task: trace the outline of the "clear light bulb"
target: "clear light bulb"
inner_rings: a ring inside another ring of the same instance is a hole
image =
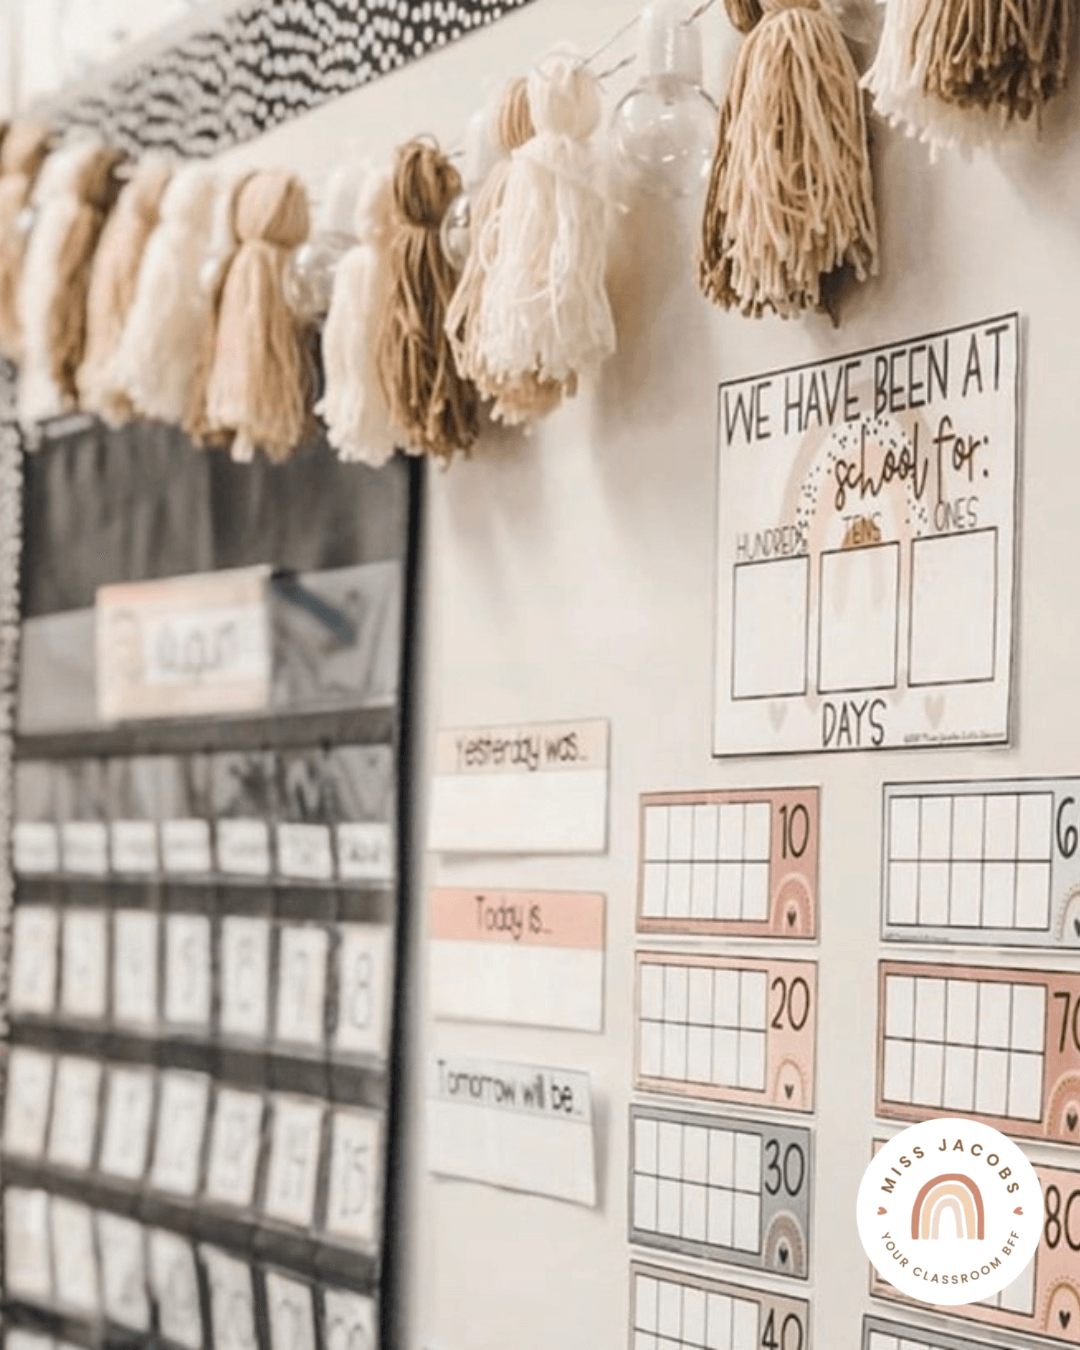
[[[457,272],[462,272],[469,254],[471,235],[471,196],[467,190],[458,194],[451,202],[443,218],[440,228],[440,245],[444,255]]]
[[[353,236],[342,232],[321,231],[291,252],[285,271],[283,281],[283,292],[286,302],[296,317],[307,324],[324,319],[329,311],[333,289],[334,274],[338,261],[357,242]]]
[[[700,35],[695,25],[683,21],[679,0],[655,0],[642,11],[638,57],[639,81],[619,103],[613,115],[611,131],[617,164],[629,182],[649,193],[679,197],[691,194],[709,174],[716,134],[717,109],[701,86],[702,66]]]

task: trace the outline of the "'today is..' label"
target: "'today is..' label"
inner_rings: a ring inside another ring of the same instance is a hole
[[[862,1244],[878,1273],[901,1292],[923,1303],[955,1306],[987,1299],[1017,1278],[1033,1258],[1042,1232],[1043,1204],[1039,1182],[1029,1161],[1016,1145],[989,1125],[959,1117],[928,1120],[901,1132],[876,1153],[862,1180],[857,1201],[857,1221]]]

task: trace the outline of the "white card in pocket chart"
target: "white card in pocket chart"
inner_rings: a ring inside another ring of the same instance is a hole
[[[16,906],[13,922],[13,944],[9,996],[10,1009],[13,1013],[44,1015],[52,1012],[55,1006],[58,965],[58,954],[60,923],[58,912],[51,907],[34,905]]]
[[[609,724],[605,719],[588,721],[445,730],[438,732],[429,824],[429,848],[442,852],[534,854],[603,853],[607,847]]]
[[[281,822],[276,826],[277,840],[278,870],[283,877],[311,880],[329,880],[335,875],[331,842],[331,833],[329,825],[289,822]]]
[[[591,1086],[588,1074],[519,1064],[437,1057],[431,1063],[427,1099],[429,1167],[433,1173],[551,1197],[591,1207],[596,1205],[596,1189]]]
[[[312,1287],[274,1271],[267,1271],[265,1278],[266,1299],[270,1334],[270,1350],[316,1350],[316,1337]]]
[[[13,831],[13,854],[15,871],[21,875],[57,873],[60,868],[60,851],[58,826],[53,822],[17,821]]]
[[[222,1087],[217,1092],[205,1191],[208,1198],[216,1202],[241,1207],[250,1206],[253,1201],[257,1166],[259,1157],[263,1114],[263,1099],[259,1094]]]
[[[150,1279],[158,1314],[159,1330],[163,1338],[187,1350],[202,1350],[203,1332],[198,1280],[193,1247],[183,1238],[166,1230],[154,1229],[149,1234],[149,1257]]]
[[[1007,742],[1009,735],[1016,545],[1019,321],[1013,314],[896,343],[726,383],[719,387],[715,756]]]
[[[274,1100],[269,1162],[264,1203],[265,1213],[272,1218],[299,1227],[307,1227],[313,1222],[323,1117],[323,1103],[309,1099],[294,1097],[279,1097]]]
[[[209,1079],[201,1074],[173,1071],[161,1075],[156,1137],[150,1184],[156,1189],[182,1196],[192,1196],[198,1187],[200,1164],[209,1098]]]
[[[96,1215],[98,1242],[101,1259],[102,1290],[105,1313],[111,1321],[135,1331],[150,1331],[150,1310],[146,1290],[146,1275],[142,1226],[135,1221],[119,1215],[100,1212]]]
[[[38,1302],[48,1299],[52,1290],[51,1247],[49,1225],[49,1195],[46,1191],[9,1188],[4,1192],[4,1218],[5,1230],[4,1253],[6,1293]]]
[[[64,913],[61,994],[61,1007],[66,1014],[77,1018],[98,1019],[105,1015],[107,995],[107,912],[102,910],[72,909]]]
[[[116,910],[114,917],[113,1012],[116,1022],[122,1025],[146,1028],[154,1025],[157,1016],[158,958],[158,915],[147,910]]]
[[[99,1061],[78,1057],[61,1057],[57,1065],[48,1152],[49,1161],[72,1170],[86,1171],[91,1165],[97,1129],[102,1066]]]
[[[384,925],[345,924],[340,926],[337,956],[338,980],[337,1021],[334,1044],[339,1051],[385,1057],[387,1049],[392,967],[392,930]]]
[[[364,1112],[340,1110],[334,1113],[331,1129],[331,1145],[326,1227],[331,1235],[367,1245],[374,1245],[379,1207],[379,1177],[382,1171],[379,1117]]]
[[[263,917],[227,916],[221,921],[221,1005],[220,1018],[222,1031],[229,1035],[262,1038],[267,1034],[270,947],[270,921]]]
[[[28,1158],[39,1158],[44,1148],[49,1116],[54,1064],[52,1056],[28,1047],[16,1046],[9,1051],[4,1109],[4,1150],[6,1154]]]
[[[153,1109],[155,1078],[152,1070],[136,1067],[113,1066],[109,1071],[106,1095],[105,1116],[99,1164],[102,1173],[135,1182],[142,1178],[147,1162]]]
[[[165,921],[166,972],[165,993],[165,1017],[168,1022],[175,1025],[204,1026],[209,1023],[211,1006],[211,922],[205,915],[185,914],[170,914]]]
[[[220,1350],[258,1350],[252,1269],[246,1262],[233,1257],[218,1249],[204,1246],[200,1248],[210,1293],[210,1307],[213,1335],[212,1343]]]
[[[374,1350],[376,1342],[375,1307],[372,1300],[363,1296],[343,1291],[327,1289],[324,1295],[325,1350]]]

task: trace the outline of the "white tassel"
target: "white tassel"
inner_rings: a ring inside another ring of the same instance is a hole
[[[1000,113],[952,105],[924,92],[931,53],[930,26],[923,22],[927,0],[884,0],[884,24],[874,62],[861,80],[861,85],[871,93],[876,111],[892,125],[930,147],[933,160],[941,149],[973,150],[989,143],[999,135],[1006,121]]]
[[[89,139],[56,151],[46,160],[35,184],[33,202],[36,213],[19,283],[18,314],[24,340],[19,373],[18,406],[19,419],[25,426],[74,411],[74,369],[71,373],[70,387],[62,386],[55,363],[56,310],[85,304],[85,276],[81,296],[66,298],[62,290],[67,283],[60,274],[78,229],[81,233],[80,259],[100,226],[100,203],[86,200],[87,189],[93,196],[94,188],[87,180],[99,179],[98,165],[104,162],[102,143]]]
[[[562,383],[571,393],[579,375],[591,375],[615,350],[616,334],[606,287],[607,239],[607,205],[598,187],[599,167],[589,143],[600,119],[601,101],[597,79],[574,58],[559,55],[529,76],[529,102],[536,135],[513,152],[507,176],[495,249],[482,293],[476,348],[492,378],[514,380],[528,374]]]
[[[352,227],[360,243],[343,255],[337,263],[331,305],[322,336],[325,393],[316,410],[326,422],[329,442],[343,461],[363,462],[378,468],[392,457],[400,437],[395,435],[374,358],[375,340],[392,283],[386,259],[386,246],[391,226],[392,176],[389,170],[369,170],[358,200]]]
[[[219,184],[218,173],[206,164],[195,163],[177,172],[162,200],[160,223],[149,241],[142,261],[135,295],[116,356],[116,377],[140,416],[178,425],[184,421],[191,399],[204,332],[212,320],[212,298],[200,275],[206,258],[213,208]]]

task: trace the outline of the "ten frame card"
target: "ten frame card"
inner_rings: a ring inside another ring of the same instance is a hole
[[[750,1350],[774,1347],[778,1350],[810,1350],[809,1304],[806,1300],[734,1284],[705,1276],[637,1262],[631,1264],[629,1335],[629,1350]]]
[[[643,794],[640,811],[637,928],[644,933],[813,939],[817,934],[817,878],[819,831],[819,792],[816,787],[772,790],[713,791]]]
[[[889,941],[1080,949],[1080,778],[885,784],[882,833],[882,935]]]
[[[813,962],[727,958],[646,951],[636,953],[637,990],[636,1035],[636,1085],[644,1090],[804,1112],[814,1109],[817,965]]]
[[[916,1121],[937,1115],[958,1115],[983,1120],[1008,1134],[1080,1145],[1080,973],[885,961],[879,964],[879,1018],[876,1113],[885,1120]]]
[[[635,1105],[630,1111],[629,1241],[701,1259],[723,1261],[802,1279],[808,1277],[811,1179],[811,1135],[807,1128]]]

